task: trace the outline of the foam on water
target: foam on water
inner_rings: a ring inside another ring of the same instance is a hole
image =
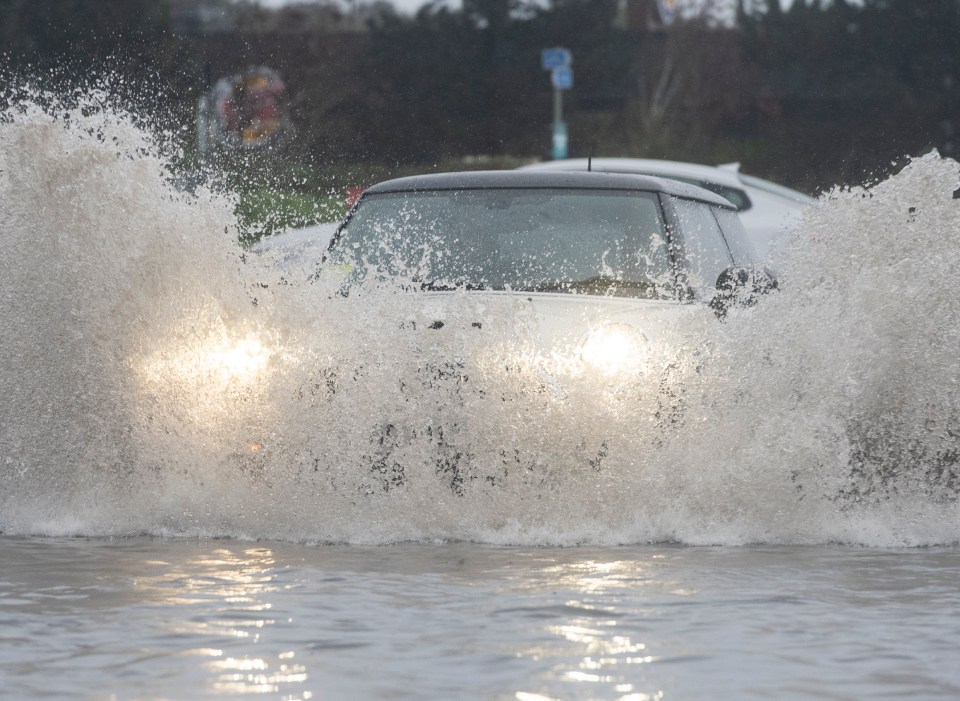
[[[0,381],[0,530],[7,533],[204,535],[370,543],[446,539],[525,544],[630,543],[634,542],[940,544],[960,541],[957,494],[960,239],[957,164],[933,155],[915,160],[899,174],[873,188],[831,192],[799,228],[780,292],[712,327],[702,344],[651,360],[640,381],[615,387],[585,380],[558,387],[548,359],[518,351],[530,309],[519,299],[496,306],[463,292],[452,298],[444,330],[423,328],[423,294],[375,288],[344,298],[306,279],[313,269],[282,270],[241,255],[231,199],[202,188],[188,196],[171,185],[167,163],[153,139],[124,114],[94,108],[70,115],[24,103],[0,118],[0,288],[3,294]]]

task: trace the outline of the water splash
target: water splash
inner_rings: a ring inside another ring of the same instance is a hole
[[[122,112],[90,108],[70,115],[24,102],[0,118],[0,288],[3,294],[0,373],[0,530],[11,533],[218,535],[366,543],[445,539],[535,544],[846,542],[880,545],[956,543],[960,538],[956,493],[958,329],[957,163],[931,155],[914,161],[898,175],[871,188],[831,192],[799,227],[779,293],[708,328],[700,342],[681,348],[656,348],[628,382],[569,371],[579,360],[525,346],[532,325],[530,308],[521,296],[491,300],[463,293],[451,295],[439,326],[424,294],[374,288],[347,298],[335,297],[325,282],[309,283],[313,262],[281,269],[240,252],[232,199],[201,187],[188,196],[171,185],[168,163],[153,137]]]

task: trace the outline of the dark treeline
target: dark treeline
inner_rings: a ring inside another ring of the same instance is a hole
[[[297,133],[278,158],[335,173],[355,168],[434,168],[473,156],[477,162],[505,163],[548,157],[553,99],[548,74],[540,68],[540,49],[563,45],[574,54],[575,85],[563,101],[572,156],[617,155],[712,162],[741,161],[747,170],[809,191],[881,177],[903,159],[935,148],[953,157],[960,96],[960,0],[796,0],[787,12],[776,3],[712,0],[705,15],[662,27],[651,21],[654,3],[641,0],[464,0],[460,10],[431,2],[413,17],[398,15],[388,3],[342,6],[329,1],[270,10],[244,2],[159,0],[0,0],[0,51],[10,74],[37,82],[99,80],[157,123],[188,134],[196,101],[212,81],[254,65],[269,65],[283,76]],[[729,16],[715,14],[726,5]]]

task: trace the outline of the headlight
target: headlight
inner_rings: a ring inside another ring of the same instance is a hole
[[[237,340],[217,339],[196,361],[205,372],[211,373],[225,383],[235,382],[245,384],[252,383],[260,371],[266,367],[270,353],[255,336],[250,336]]]
[[[641,331],[627,324],[616,324],[603,326],[589,333],[582,342],[580,348],[580,358],[584,364],[606,375],[612,375],[635,372],[639,370],[647,354],[648,340]]]
[[[236,415],[240,407],[250,406],[249,399],[259,391],[270,370],[270,363],[275,351],[254,334],[234,335],[221,326],[202,336],[194,334],[171,334],[170,341],[154,352],[134,361],[145,390],[186,409],[192,420],[204,423],[219,419],[225,415]]]

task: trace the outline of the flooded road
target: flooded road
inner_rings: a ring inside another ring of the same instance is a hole
[[[960,635],[960,555],[954,549],[876,550],[835,546],[530,548],[455,544],[412,544],[383,547],[295,545],[268,541],[133,539],[61,539],[0,537],[4,573],[0,577],[0,698],[111,699],[309,699],[623,699],[859,699],[888,696],[927,699],[957,698],[960,681],[954,658]]]
[[[27,103],[0,119],[0,314],[0,622],[0,699],[325,698],[615,699],[957,697],[960,686],[953,658],[960,642],[958,559],[960,256],[957,163],[932,154],[872,188],[828,193],[799,229],[777,295],[705,328],[695,342],[651,349],[639,374],[627,380],[563,374],[565,348],[537,354],[521,344],[534,321],[523,295],[492,305],[476,295],[450,294],[441,332],[421,323],[436,301],[402,289],[375,289],[343,299],[310,279],[316,260],[281,268],[240,251],[230,196],[210,190],[178,191],[157,141],[122,113],[96,108],[67,114]]]

